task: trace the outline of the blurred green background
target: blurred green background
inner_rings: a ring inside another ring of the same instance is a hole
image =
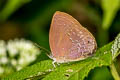
[[[0,40],[5,40],[5,41],[16,38],[24,38],[33,41],[33,42],[38,44],[43,47],[50,50],[49,47],[49,30],[53,14],[57,11],[61,11],[66,12],[73,16],[74,17],[85,27],[94,35],[97,41],[98,47],[99,48],[104,45],[108,43],[113,40],[114,40],[115,36],[120,32],[120,0],[0,0]],[[89,74],[88,78],[85,79],[87,80],[113,80],[113,79],[109,70],[109,68],[105,67],[101,67],[103,68],[97,68],[91,71]],[[117,66],[120,67],[119,63]],[[120,61],[117,62],[120,63]]]

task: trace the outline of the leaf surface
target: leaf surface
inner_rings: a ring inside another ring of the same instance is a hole
[[[51,80],[82,80],[87,76],[91,69],[94,69],[95,67],[108,66],[112,63],[112,62],[120,53],[120,34],[116,37],[115,41],[108,44],[97,50],[94,56],[88,58],[80,61],[67,63],[65,64],[61,64],[59,65],[55,68],[54,68],[51,60],[45,60],[28,67],[27,67],[20,71],[14,73],[3,79],[4,80],[15,80],[20,79],[18,80],[29,79],[34,79]]]

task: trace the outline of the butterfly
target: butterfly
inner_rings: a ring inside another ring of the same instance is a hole
[[[54,15],[53,16],[50,28],[49,35],[49,40],[51,52],[52,52],[50,57],[55,61],[53,62],[61,63],[65,63],[69,62],[82,60],[93,55],[97,48],[97,44],[95,39],[93,35],[84,27],[74,18],[70,15],[64,12],[56,11]]]

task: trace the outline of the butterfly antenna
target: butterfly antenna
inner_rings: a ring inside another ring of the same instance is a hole
[[[49,57],[51,52],[45,48],[43,47],[42,47],[36,43],[35,42],[35,46],[36,46],[40,49],[45,51],[46,53],[47,51],[47,54]]]

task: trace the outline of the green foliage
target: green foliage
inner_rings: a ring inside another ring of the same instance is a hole
[[[50,60],[45,60],[47,61],[43,61],[34,65],[30,67],[24,68],[23,70],[19,71],[16,73],[15,73],[11,76],[5,78],[5,80],[9,79],[8,80],[10,79],[11,80],[20,80],[27,79],[27,78],[39,76],[47,74],[53,67],[52,63],[51,65],[52,61]]]
[[[120,48],[120,47],[115,47],[117,50],[117,52],[113,52],[112,49],[113,51],[113,46],[118,45],[120,41],[120,34],[116,37],[115,41],[108,44],[97,50],[94,56],[87,58],[87,59],[75,62],[68,63],[64,64],[60,64],[62,65],[56,67],[56,68],[53,67],[52,62],[51,60],[45,60],[33,65],[29,67],[25,68],[22,70],[18,72],[16,72],[3,79],[4,80],[16,80],[20,79],[18,80],[29,79],[34,79],[51,80],[83,80],[88,74],[90,70],[96,68],[94,67],[109,66],[117,56],[119,54]],[[115,56],[111,55],[114,54]]]
[[[116,15],[116,14],[120,7],[120,0],[102,0],[102,4],[103,12],[104,13],[103,16],[103,20],[102,27],[105,29],[109,29],[110,25],[111,25],[113,20]]]
[[[85,80],[114,80],[112,74],[111,75],[110,70],[107,66],[103,66],[101,67],[97,67],[93,70],[90,71],[88,77],[85,78]],[[92,73],[92,74],[91,75],[91,73]]]
[[[120,51],[120,36],[119,38],[120,34],[119,33],[115,40],[113,45],[112,46],[111,53],[112,51],[112,58],[114,59],[119,55]]]
[[[5,6],[0,13],[0,21],[3,21],[7,20],[9,16],[19,8],[26,3],[30,2],[32,0],[8,0]]]

